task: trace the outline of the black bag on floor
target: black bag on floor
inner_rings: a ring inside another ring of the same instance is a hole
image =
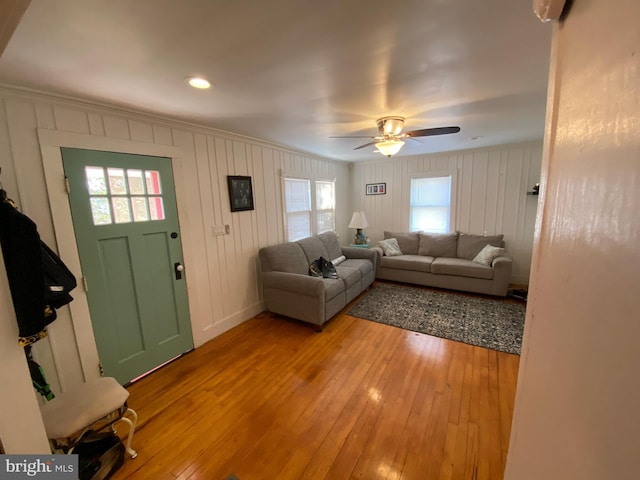
[[[124,458],[125,448],[119,437],[113,432],[109,431],[98,433],[90,431],[83,436],[78,445],[74,448],[72,453],[78,454],[79,472],[79,480],[107,480],[124,464]]]

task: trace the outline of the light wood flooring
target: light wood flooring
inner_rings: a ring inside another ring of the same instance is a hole
[[[133,479],[158,480],[188,479],[225,480],[233,473],[239,480],[358,479],[433,479],[502,480],[508,446],[519,357],[408,331],[340,314],[327,324],[322,334],[305,324],[267,314],[259,315],[130,386],[129,405],[139,413],[139,425],[132,445],[138,452],[137,459],[126,459],[123,467],[114,475],[113,480]]]

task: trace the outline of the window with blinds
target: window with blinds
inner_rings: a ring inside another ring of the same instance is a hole
[[[452,175],[417,178],[411,178],[410,199],[410,231],[421,231],[433,233],[446,233],[450,232],[452,221]]]
[[[335,182],[323,181],[316,181],[316,222],[317,228],[316,233],[321,233],[335,230],[335,194],[334,190],[335,186]]]
[[[335,226],[335,182],[284,177],[286,230],[288,241],[293,241],[308,237],[314,234],[334,230]],[[316,194],[312,198],[312,191]]]

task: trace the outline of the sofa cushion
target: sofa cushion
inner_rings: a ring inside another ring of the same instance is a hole
[[[334,258],[330,257],[324,245],[319,238],[315,237],[309,237],[300,240],[296,242],[303,250],[309,264],[314,261],[322,257],[330,261]]]
[[[389,256],[395,256],[402,255],[403,253],[400,248],[398,242],[396,238],[390,238],[388,239],[379,241],[378,244],[382,249],[384,253],[384,255]]]
[[[342,251],[337,233],[332,231],[317,234],[317,238],[321,241],[327,251],[328,257],[332,261],[343,255]]]
[[[396,239],[403,254],[417,255],[419,248],[419,232],[398,233],[394,232],[384,231],[384,239],[396,238]]]
[[[359,283],[362,275],[359,269],[341,265],[336,267],[339,279],[342,279],[346,288],[348,289],[354,285]]]
[[[439,257],[434,259],[431,265],[431,273],[444,274],[475,278],[488,279],[493,279],[493,268],[465,259],[443,257]]]
[[[456,257],[457,253],[457,248],[458,233],[443,234],[431,233],[419,233],[419,255],[426,255],[434,257]]]
[[[308,273],[309,263],[301,246],[296,243],[291,242],[282,244],[265,247],[259,250],[259,254],[261,266],[263,272],[280,271],[278,272],[293,273],[307,275]]]
[[[380,265],[381,267],[395,269],[408,270],[422,272],[431,272],[431,265],[435,258],[429,256],[413,255],[403,255],[401,256],[395,256],[389,257],[385,256],[381,258]]]
[[[488,266],[492,266],[491,265],[494,259],[505,254],[505,248],[495,247],[491,245],[486,245],[476,256],[472,261],[478,263]]]
[[[339,265],[342,266],[359,270],[363,277],[373,271],[373,264],[371,260],[367,259],[348,259]]]
[[[503,235],[485,236],[475,235],[460,233],[458,237],[457,253],[457,257],[462,259],[473,260],[484,247],[485,245],[489,244],[495,247],[499,247],[504,248],[505,245],[503,239]]]

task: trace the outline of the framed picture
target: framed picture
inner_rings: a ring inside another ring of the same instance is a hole
[[[372,184],[366,184],[366,195],[377,195],[386,194],[386,183],[376,183]]]
[[[251,176],[227,176],[230,202],[230,207],[232,212],[241,211],[254,210],[254,206],[252,189]]]

